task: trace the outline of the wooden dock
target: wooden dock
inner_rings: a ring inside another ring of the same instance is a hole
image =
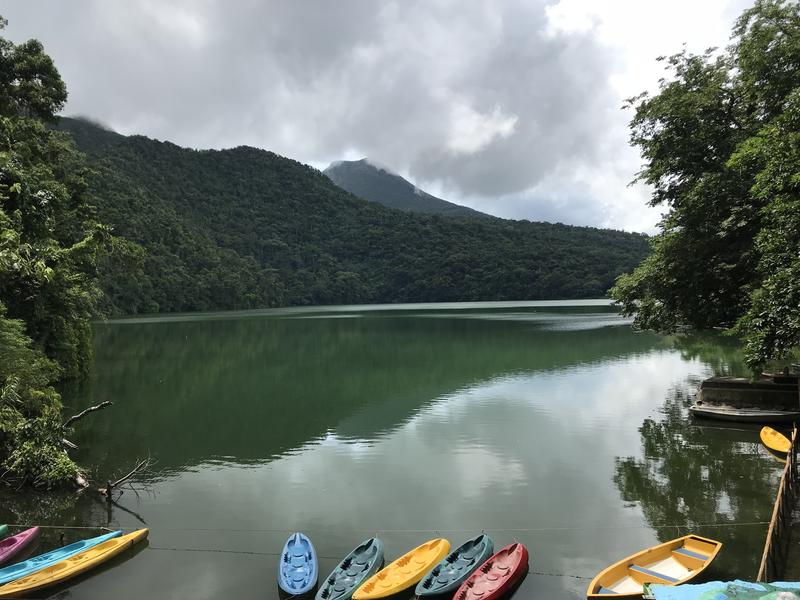
[[[789,547],[793,513],[795,508],[795,504],[800,496],[798,488],[799,481],[797,469],[798,441],[798,429],[794,425],[791,435],[791,445],[781,477],[773,512],[768,529],[760,566],[756,581],[761,582],[771,582],[781,579],[784,575]]]

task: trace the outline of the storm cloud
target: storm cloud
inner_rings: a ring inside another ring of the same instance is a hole
[[[625,60],[624,49],[603,38],[590,11],[576,7],[589,23],[569,18],[577,0],[512,0],[491,3],[436,0],[422,2],[213,0],[41,1],[7,1],[0,10],[10,22],[5,34],[16,42],[32,37],[42,40],[66,80],[70,94],[65,114],[86,115],[122,133],[138,133],[196,148],[221,148],[245,144],[268,149],[322,168],[335,159],[368,157],[405,175],[430,192],[502,216],[644,230],[654,224],[657,216],[644,206],[647,190],[626,188],[639,159],[627,145],[626,116],[620,113],[620,94],[612,82]]]

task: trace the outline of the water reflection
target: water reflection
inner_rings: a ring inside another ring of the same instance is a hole
[[[680,386],[670,392],[660,411],[663,416],[657,419],[645,419],[640,429],[644,457],[617,458],[615,479],[624,500],[640,507],[647,521],[656,531],[661,542],[689,532],[694,532],[722,541],[724,549],[715,563],[710,577],[724,579],[755,578],[766,529],[764,523],[769,521],[781,467],[759,446],[758,427],[745,424],[722,424],[690,417],[687,410],[692,401],[693,388]]]
[[[657,336],[636,334],[626,327],[606,328],[600,336],[595,329],[556,331],[545,328],[522,328],[515,322],[470,319],[450,314],[436,320],[387,316],[345,320],[249,319],[103,325],[96,327],[96,373],[89,385],[68,395],[67,400],[76,406],[113,399],[114,409],[93,416],[91,429],[80,428],[75,442],[90,450],[85,459],[99,465],[101,471],[150,452],[157,456],[163,473],[220,457],[243,463],[273,459],[335,431],[340,436],[370,441],[407,421],[420,408],[442,396],[509,373],[531,373],[608,360],[652,350],[663,342]]]
[[[326,572],[362,538],[377,534],[385,541],[387,556],[396,556],[438,533],[455,543],[486,530],[499,547],[517,539],[530,548],[533,570],[514,597],[582,598],[588,578],[617,558],[678,534],[672,526],[691,527],[718,521],[754,522],[768,519],[774,478],[781,467],[760,451],[749,431],[692,428],[685,411],[692,383],[737,360],[712,343],[634,333],[605,307],[514,306],[460,311],[386,311],[330,310],[333,319],[314,311],[127,322],[97,326],[95,374],[89,386],[68,396],[75,407],[112,398],[115,407],[94,416],[74,437],[100,480],[150,452],[159,460],[148,495],[125,494],[119,502],[129,513],[82,496],[0,495],[0,522],[138,526],[137,513],[151,527],[150,548],[113,571],[78,583],[72,590],[80,598],[104,597],[113,580],[117,600],[147,597],[275,598],[275,558],[290,530],[309,532],[322,558],[320,572]],[[760,526],[699,531],[726,543],[716,574],[750,576],[764,529]]]

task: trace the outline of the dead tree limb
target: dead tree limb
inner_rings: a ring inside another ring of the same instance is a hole
[[[67,428],[73,423],[77,421],[85,416],[90,413],[100,410],[113,404],[113,401],[104,401],[97,405],[90,407],[71,417],[63,424],[63,428]]]
[[[98,491],[105,496],[107,501],[112,502],[113,500],[112,495],[115,489],[119,488],[119,486],[127,481],[137,473],[150,467],[153,463],[152,459],[149,457],[142,460],[127,474],[113,482],[108,480],[105,488],[100,488]]]

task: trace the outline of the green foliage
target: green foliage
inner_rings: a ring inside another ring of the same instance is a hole
[[[0,37],[0,417],[0,463],[3,476],[50,488],[73,478],[77,469],[61,447],[60,397],[50,384],[58,377],[76,377],[84,371],[90,355],[90,319],[101,292],[96,284],[95,263],[110,237],[108,229],[95,222],[92,209],[86,201],[85,164],[69,138],[44,126],[64,105],[67,91],[56,69],[38,41],[32,40],[18,46]]]
[[[671,331],[683,326],[733,328],[745,335],[748,362],[754,370],[770,358],[781,356],[800,341],[800,293],[797,289],[798,207],[796,202],[800,170],[797,134],[797,91],[800,84],[800,5],[782,0],[759,0],[736,21],[733,44],[718,56],[711,50],[700,56],[683,52],[665,59],[668,72],[656,96],[642,95],[629,100],[636,112],[631,124],[631,142],[640,148],[645,164],[637,179],[653,186],[652,204],[667,206],[660,234],[653,239],[653,253],[632,273],[619,278],[611,293],[627,314],[636,314],[636,326]]]
[[[85,121],[63,119],[59,126],[73,134],[77,144],[89,156],[98,175],[90,180],[101,220],[113,226],[115,233],[146,248],[142,270],[121,287],[117,269],[108,269],[102,279],[116,313],[212,310],[287,305],[387,302],[499,300],[601,297],[619,274],[633,267],[649,250],[644,235],[555,224],[506,221],[499,219],[467,219],[406,213],[359,199],[337,187],[323,174],[297,162],[258,149],[243,147],[222,151],[195,151],[137,136],[124,137]]]
[[[33,347],[32,341],[25,335],[23,322],[6,318],[4,307],[0,303],[0,467],[2,471],[2,478],[26,481],[38,486],[47,487],[62,484],[74,479],[77,468],[61,448],[60,397],[51,384],[57,378],[59,371],[57,364],[44,356],[42,352]]]

